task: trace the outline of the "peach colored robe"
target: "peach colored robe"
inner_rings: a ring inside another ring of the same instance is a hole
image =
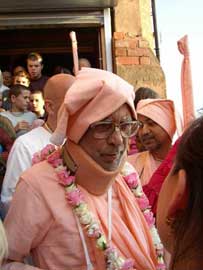
[[[87,268],[84,253],[75,218],[65,199],[64,188],[58,184],[55,173],[50,165],[45,161],[34,166],[23,173],[15,194],[9,211],[5,221],[5,227],[8,239],[9,247],[9,259],[15,262],[5,264],[2,269],[17,270],[45,269],[54,270],[83,270]],[[155,270],[156,258],[150,233],[144,218],[135,200],[134,196],[126,185],[121,176],[118,176],[113,186],[112,237],[112,241],[122,256],[126,258],[133,258],[135,261],[135,266],[136,270]],[[90,208],[95,214],[101,222],[103,230],[107,236],[107,202],[106,195],[96,196],[90,194],[82,188],[84,194]],[[104,270],[105,268],[103,255],[95,246],[94,240],[86,239],[91,261],[95,270]],[[24,257],[31,252],[36,267],[30,266],[21,263]]]
[[[145,152],[140,152],[135,154],[128,157],[128,162],[129,162],[133,165],[137,172],[139,176],[142,186],[147,185],[149,182],[151,177],[157,168],[158,168],[162,161],[158,161],[153,158],[152,153],[151,155],[149,151],[143,151]]]

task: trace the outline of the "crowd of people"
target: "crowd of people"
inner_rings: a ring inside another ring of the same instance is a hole
[[[16,73],[18,77],[16,85],[7,71],[4,75],[5,91],[9,91],[8,100],[10,108],[0,113],[2,180],[0,214],[5,227],[0,226],[0,253],[3,270],[27,270],[42,269],[53,270],[66,269],[81,270],[85,269],[110,270],[198,270],[203,269],[201,231],[203,220],[203,177],[203,117],[196,119],[185,131],[174,101],[160,97],[154,90],[144,87],[134,90],[133,86],[118,76],[110,72],[94,68],[82,57],[79,73],[74,76],[58,65],[56,74],[48,78],[42,75],[43,64],[41,55],[32,52],[26,60],[30,83],[27,87],[19,78],[27,71],[18,68]]]

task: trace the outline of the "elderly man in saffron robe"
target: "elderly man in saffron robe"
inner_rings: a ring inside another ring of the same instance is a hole
[[[166,99],[147,99],[139,101],[136,112],[137,110],[138,119],[140,123],[140,127],[138,133],[139,138],[146,151],[142,152],[129,156],[128,160],[134,167],[138,173],[143,187],[148,184],[152,175],[162,162],[165,158],[171,148],[172,142],[173,137],[176,131],[180,135],[182,127],[181,119],[176,109],[172,100]]]
[[[52,137],[52,141],[59,146],[67,138],[66,143],[56,151],[53,146],[49,145],[34,157],[33,162],[42,161],[25,171],[22,175],[5,221],[5,226],[8,239],[9,249],[8,260],[1,269],[30,270],[38,269],[57,270],[83,270],[88,269],[103,270],[148,269],[153,270],[164,269],[162,245],[155,228],[153,216],[150,211],[147,199],[142,190],[137,174],[132,166],[126,162],[126,151],[129,137],[135,135],[139,126],[133,104],[134,94],[133,87],[118,76],[106,71],[88,68],[83,68],[78,74],[75,81],[67,92],[64,103],[59,111],[57,127]],[[32,254],[34,266],[24,265],[23,260],[28,253]]]

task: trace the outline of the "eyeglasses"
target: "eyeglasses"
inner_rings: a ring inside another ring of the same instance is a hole
[[[93,133],[94,138],[99,139],[105,139],[112,135],[114,132],[119,130],[123,138],[127,138],[131,137],[136,134],[139,128],[140,124],[140,122],[136,120],[134,121],[130,121],[122,122],[119,124],[113,123],[115,122],[106,121],[102,121],[91,124],[90,127]]]

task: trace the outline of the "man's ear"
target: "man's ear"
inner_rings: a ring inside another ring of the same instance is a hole
[[[174,187],[174,192],[173,192],[171,200],[169,204],[168,215],[168,217],[174,217],[176,214],[178,212],[184,209],[185,209],[187,203],[188,197],[187,182],[186,177],[186,173],[184,169],[180,169],[178,172],[178,177]]]
[[[14,103],[16,99],[16,96],[15,95],[11,95],[10,98],[11,102]]]
[[[54,114],[54,104],[52,100],[50,100],[46,99],[44,103],[44,106],[46,111],[48,115]]]

